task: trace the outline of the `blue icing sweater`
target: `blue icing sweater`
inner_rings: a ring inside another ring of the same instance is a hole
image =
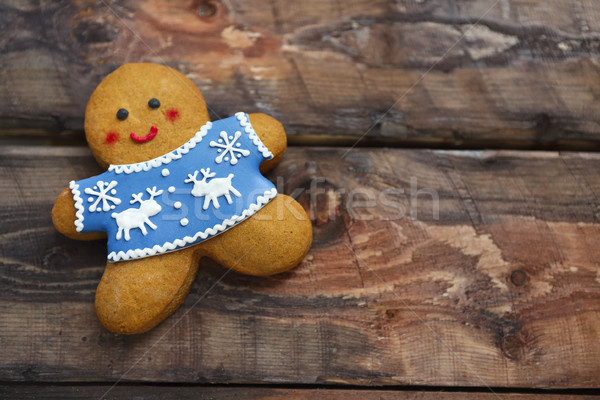
[[[207,123],[187,143],[173,151],[155,159],[135,164],[123,165],[111,165],[106,172],[97,176],[70,183],[76,209],[76,230],[81,233],[107,232],[108,260],[113,262],[146,257],[184,248],[212,237],[230,228],[251,216],[277,195],[275,186],[260,174],[258,166],[261,162],[274,157],[256,135],[246,114],[238,113],[233,117]]]

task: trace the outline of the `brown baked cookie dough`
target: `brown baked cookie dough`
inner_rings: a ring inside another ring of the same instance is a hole
[[[198,268],[198,260],[202,257],[210,257],[225,266],[245,274],[265,276],[289,270],[302,261],[312,243],[312,228],[308,217],[300,205],[288,196],[279,194],[251,217],[212,238],[176,251],[127,261],[109,262],[97,290],[95,304],[98,317],[104,326],[111,331],[126,334],[142,333],[157,325],[177,309],[184,300]],[[85,121],[86,137],[93,155],[102,167],[143,162],[163,155],[185,144],[209,119],[203,96],[190,79],[177,71],[161,65],[146,63],[123,65],[104,79],[93,93],[86,108]],[[277,164],[282,158],[286,148],[286,136],[282,125],[276,120],[264,114],[249,114],[249,120],[261,141],[273,153],[273,158],[262,163],[259,170],[263,173]],[[57,230],[73,239],[90,240],[105,237],[104,233],[78,233],[75,225],[77,209],[70,189],[65,189],[59,196],[52,211],[53,222]]]

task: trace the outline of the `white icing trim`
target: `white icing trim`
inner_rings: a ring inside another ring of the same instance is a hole
[[[212,122],[209,121],[186,143],[173,151],[162,156],[144,162],[122,165],[110,165],[107,171],[113,171],[117,174],[125,173],[130,174],[134,172],[147,171],[170,163],[171,161],[179,159],[184,155],[188,153],[190,149],[194,148],[197,143],[201,142],[203,137],[207,135],[208,130],[212,128]],[[249,120],[244,112],[239,112],[234,114],[253,143],[262,154],[264,158],[270,159],[274,156],[262,142],[254,130]]]
[[[171,161],[179,159],[184,155],[188,153],[190,149],[194,148],[197,143],[201,142],[203,137],[208,133],[208,131],[212,126],[212,122],[209,121],[186,143],[173,151],[164,155],[148,161],[133,164],[121,165],[110,165],[107,171],[114,171],[117,175],[122,173],[129,174],[136,172],[147,171],[153,168],[156,168],[170,163]]]
[[[182,239],[177,239],[172,242],[166,242],[161,246],[156,244],[151,248],[129,250],[126,252],[120,251],[117,253],[113,251],[107,257],[109,261],[116,262],[116,261],[133,259],[160,254],[173,250],[179,247],[183,247],[187,244],[192,244],[199,238],[205,239],[215,235],[224,231],[228,228],[244,220],[254,214],[273,198],[277,196],[277,192],[276,187],[266,191],[263,195],[258,197],[256,203],[251,204],[240,216],[235,215],[219,224],[205,230],[198,232],[193,236],[187,236]]]
[[[83,201],[81,197],[81,194],[79,190],[79,185],[75,181],[71,181],[69,186],[71,190],[75,204],[76,211],[76,215],[77,219],[74,222],[77,232],[81,232],[83,230],[84,212]]]
[[[251,139],[253,143],[258,149],[262,154],[265,159],[273,158],[273,155],[268,149],[262,142],[254,130],[245,113],[241,112],[234,114],[240,122],[240,125],[245,128],[245,132],[249,134],[249,138]]]

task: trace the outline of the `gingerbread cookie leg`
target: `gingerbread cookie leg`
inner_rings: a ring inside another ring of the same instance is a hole
[[[108,263],[96,293],[95,307],[99,319],[104,326],[111,331],[123,334],[132,334],[145,332],[158,324],[171,314],[182,304],[195,277],[200,255],[193,247],[155,257],[113,263]]]
[[[267,276],[287,271],[300,263],[310,248],[312,240],[312,225],[303,208],[291,197],[280,194],[253,216],[240,224],[236,228],[205,242],[200,245],[209,257],[225,266],[245,274],[260,276]]]

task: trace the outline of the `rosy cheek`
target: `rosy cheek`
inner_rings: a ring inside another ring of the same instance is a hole
[[[171,108],[166,111],[165,116],[169,121],[174,122],[180,117],[180,114],[178,110],[174,108]]]
[[[111,145],[117,143],[120,139],[118,133],[111,131],[109,132],[108,132],[105,138],[105,144]]]

